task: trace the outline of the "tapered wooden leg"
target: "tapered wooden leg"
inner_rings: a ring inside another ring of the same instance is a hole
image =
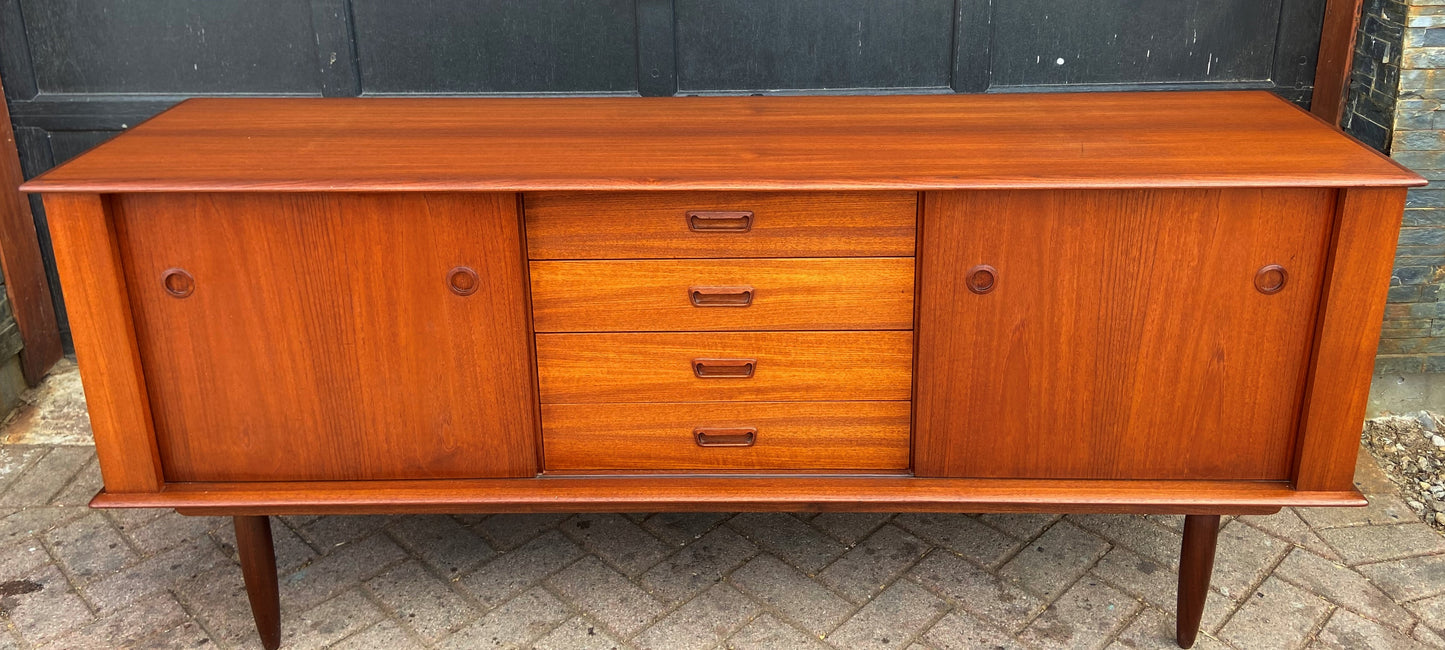
[[[253,616],[263,647],[267,650],[276,650],[280,644],[280,618],[278,580],[269,516],[235,516],[234,521],[238,552],[244,580]]]
[[[1176,614],[1177,619],[1176,640],[1180,648],[1191,648],[1196,640],[1208,592],[1214,561],[1220,515],[1187,515],[1185,520],[1180,562]]]

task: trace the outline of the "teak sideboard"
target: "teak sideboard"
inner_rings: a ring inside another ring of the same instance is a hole
[[[953,96],[462,99],[191,99],[23,186],[43,194],[105,483],[94,507],[166,507],[185,514],[234,515],[242,569],[262,642],[277,647],[281,621],[268,515],[303,513],[732,510],[1135,512],[1186,514],[1179,578],[1178,643],[1192,645],[1205,601],[1220,514],[1270,513],[1282,507],[1363,505],[1352,474],[1406,189],[1424,180],[1264,91]]]

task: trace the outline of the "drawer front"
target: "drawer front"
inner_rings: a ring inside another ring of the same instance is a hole
[[[659,404],[548,404],[542,410],[546,471],[559,473],[616,470],[863,470],[892,471],[907,470],[909,461],[910,402],[757,402]]]
[[[740,259],[612,261],[543,261],[530,263],[535,330],[541,332],[777,330],[867,330],[912,329],[915,261],[911,258],[844,258],[836,259]]]
[[[910,400],[913,339],[912,331],[874,332],[644,333],[536,334],[537,359],[541,398],[544,403],[761,401]]]
[[[916,192],[598,192],[526,194],[524,202],[528,249],[531,259],[600,259],[754,257],[880,257],[913,255],[916,230],[917,196]]]

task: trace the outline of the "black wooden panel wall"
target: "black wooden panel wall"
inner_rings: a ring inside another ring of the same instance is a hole
[[[0,70],[26,173],[35,175],[188,96],[227,94],[330,96],[457,94],[588,94],[655,95],[800,92],[1006,92],[1093,89],[1268,88],[1304,105],[1310,99],[1324,0],[0,0]],[[57,287],[43,212],[34,204],[53,287]]]

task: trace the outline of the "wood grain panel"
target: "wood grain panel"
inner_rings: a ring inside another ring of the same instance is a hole
[[[631,261],[543,261],[530,264],[535,329],[539,332],[778,330],[879,330],[912,328],[915,260],[910,258],[665,260]],[[747,306],[697,306],[693,299],[748,300]],[[712,293],[692,296],[694,290]]]
[[[528,248],[531,259],[727,258],[736,257],[870,257],[913,256],[916,228],[917,192],[543,192],[524,196]],[[747,232],[702,232],[691,229],[687,217],[689,211],[748,212],[752,214]]]
[[[1305,394],[1296,465],[1293,478],[1295,487],[1302,490],[1352,490],[1360,433],[1364,418],[1405,199],[1404,189],[1350,189],[1340,193],[1327,269],[1309,380]]]
[[[889,332],[635,333],[577,334],[536,334],[537,359],[542,403],[761,401],[907,400],[911,398],[912,331]],[[749,359],[757,362],[753,376],[745,378],[698,378],[692,365],[695,359]]]
[[[194,98],[24,185],[25,190],[81,192],[251,190],[302,191],[438,190],[511,191],[670,190],[911,190],[1045,188],[1230,187],[1421,185],[1423,179],[1266,91],[1041,94],[636,98]]]
[[[105,490],[118,493],[155,492],[163,486],[162,470],[131,304],[127,300],[127,283],[111,201],[106,196],[82,195],[46,195],[44,202],[59,271],[64,285],[74,344]]]
[[[1103,478],[1288,479],[1335,193],[1322,190],[1119,191],[930,193],[926,196],[921,250],[916,469],[919,475],[1028,478]],[[1285,266],[1289,279],[1283,290],[1270,296],[1255,289],[1256,271],[1271,263]],[[977,296],[964,286],[971,268],[982,263],[998,268],[994,291]]]
[[[542,409],[546,471],[567,473],[600,470],[903,470],[909,467],[911,405],[905,401],[887,402],[747,402],[663,404],[547,404]],[[698,429],[752,428],[756,433],[752,447],[701,447],[693,434]]]
[[[0,148],[0,183],[4,184],[0,196],[0,264],[3,268],[5,289],[24,346],[20,352],[22,369],[26,382],[32,386],[36,385],[62,356],[63,348],[49,281],[46,275],[37,229],[29,201],[17,189],[24,179],[16,147],[16,141],[7,106],[0,106],[0,137],[5,145]]]
[[[120,197],[121,242],[166,478],[173,481],[219,480],[446,478],[535,475],[537,464],[520,225],[513,194],[442,195],[246,194],[242,195],[135,195]],[[193,294],[181,299],[168,294],[161,277],[168,268],[181,268],[194,278]],[[464,266],[477,270],[479,290],[465,297],[448,288],[448,270]]]

